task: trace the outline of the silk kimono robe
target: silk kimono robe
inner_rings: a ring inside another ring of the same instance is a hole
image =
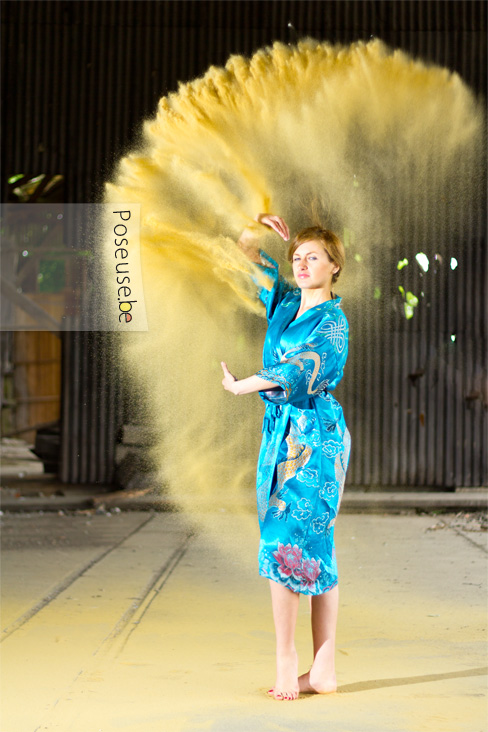
[[[346,426],[341,406],[330,393],[341,380],[348,350],[348,324],[340,306],[341,298],[337,297],[312,308],[294,320],[301,301],[301,292],[279,276],[278,265],[266,253],[260,252],[265,265],[258,265],[269,277],[270,286],[261,288],[259,297],[266,306],[268,326],[263,355],[264,368],[256,375],[280,385],[259,393],[266,405],[257,473],[257,503],[260,528],[259,573],[297,592],[309,595],[323,594],[339,583],[334,542],[334,526],[342,495],[350,450],[350,435]]]

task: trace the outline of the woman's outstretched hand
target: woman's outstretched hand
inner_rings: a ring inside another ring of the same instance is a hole
[[[232,375],[228,369],[226,362],[221,362],[222,370],[223,368],[224,377],[222,381],[222,384],[225,389],[234,393],[234,385],[237,380],[235,376]]]
[[[254,218],[257,222],[262,224],[267,227],[272,229],[278,233],[285,241],[289,241],[289,230],[287,225],[284,219],[276,215],[260,213]]]

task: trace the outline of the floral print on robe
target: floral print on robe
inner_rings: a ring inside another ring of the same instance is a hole
[[[266,306],[268,325],[263,354],[263,368],[257,375],[280,386],[259,392],[266,406],[263,424],[263,433],[257,472],[257,503],[260,528],[259,573],[297,592],[309,595],[323,594],[339,583],[334,541],[334,526],[343,491],[350,450],[350,437],[340,404],[330,393],[341,380],[348,350],[348,323],[340,307],[341,297],[336,297],[310,309],[294,321],[301,302],[301,291],[279,276],[278,265],[265,252],[260,253],[265,264],[257,266],[268,278],[268,286],[260,288],[260,298]]]

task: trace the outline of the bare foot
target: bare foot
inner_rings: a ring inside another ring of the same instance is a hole
[[[337,683],[335,675],[321,677],[315,675],[313,665],[309,672],[301,675],[298,679],[299,687],[299,692],[307,694],[323,694],[334,693],[337,689]]]
[[[277,700],[293,700],[298,698],[299,690],[297,668],[298,670],[298,659],[296,651],[294,650],[289,653],[283,653],[277,654],[277,676],[275,686],[267,692],[272,697]]]

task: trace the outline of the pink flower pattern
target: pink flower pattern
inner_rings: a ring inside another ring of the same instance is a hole
[[[320,565],[318,561],[313,558],[303,560],[302,569],[303,583],[304,581],[307,587],[312,587],[315,583],[317,579],[321,572]]]
[[[302,550],[296,544],[292,547],[290,543],[285,546],[278,541],[278,550],[273,552],[273,555],[278,562],[278,572],[281,578],[286,579],[291,577],[299,582],[302,588],[313,589],[315,583],[321,572],[320,566],[320,562],[313,558],[304,559],[302,555]]]

